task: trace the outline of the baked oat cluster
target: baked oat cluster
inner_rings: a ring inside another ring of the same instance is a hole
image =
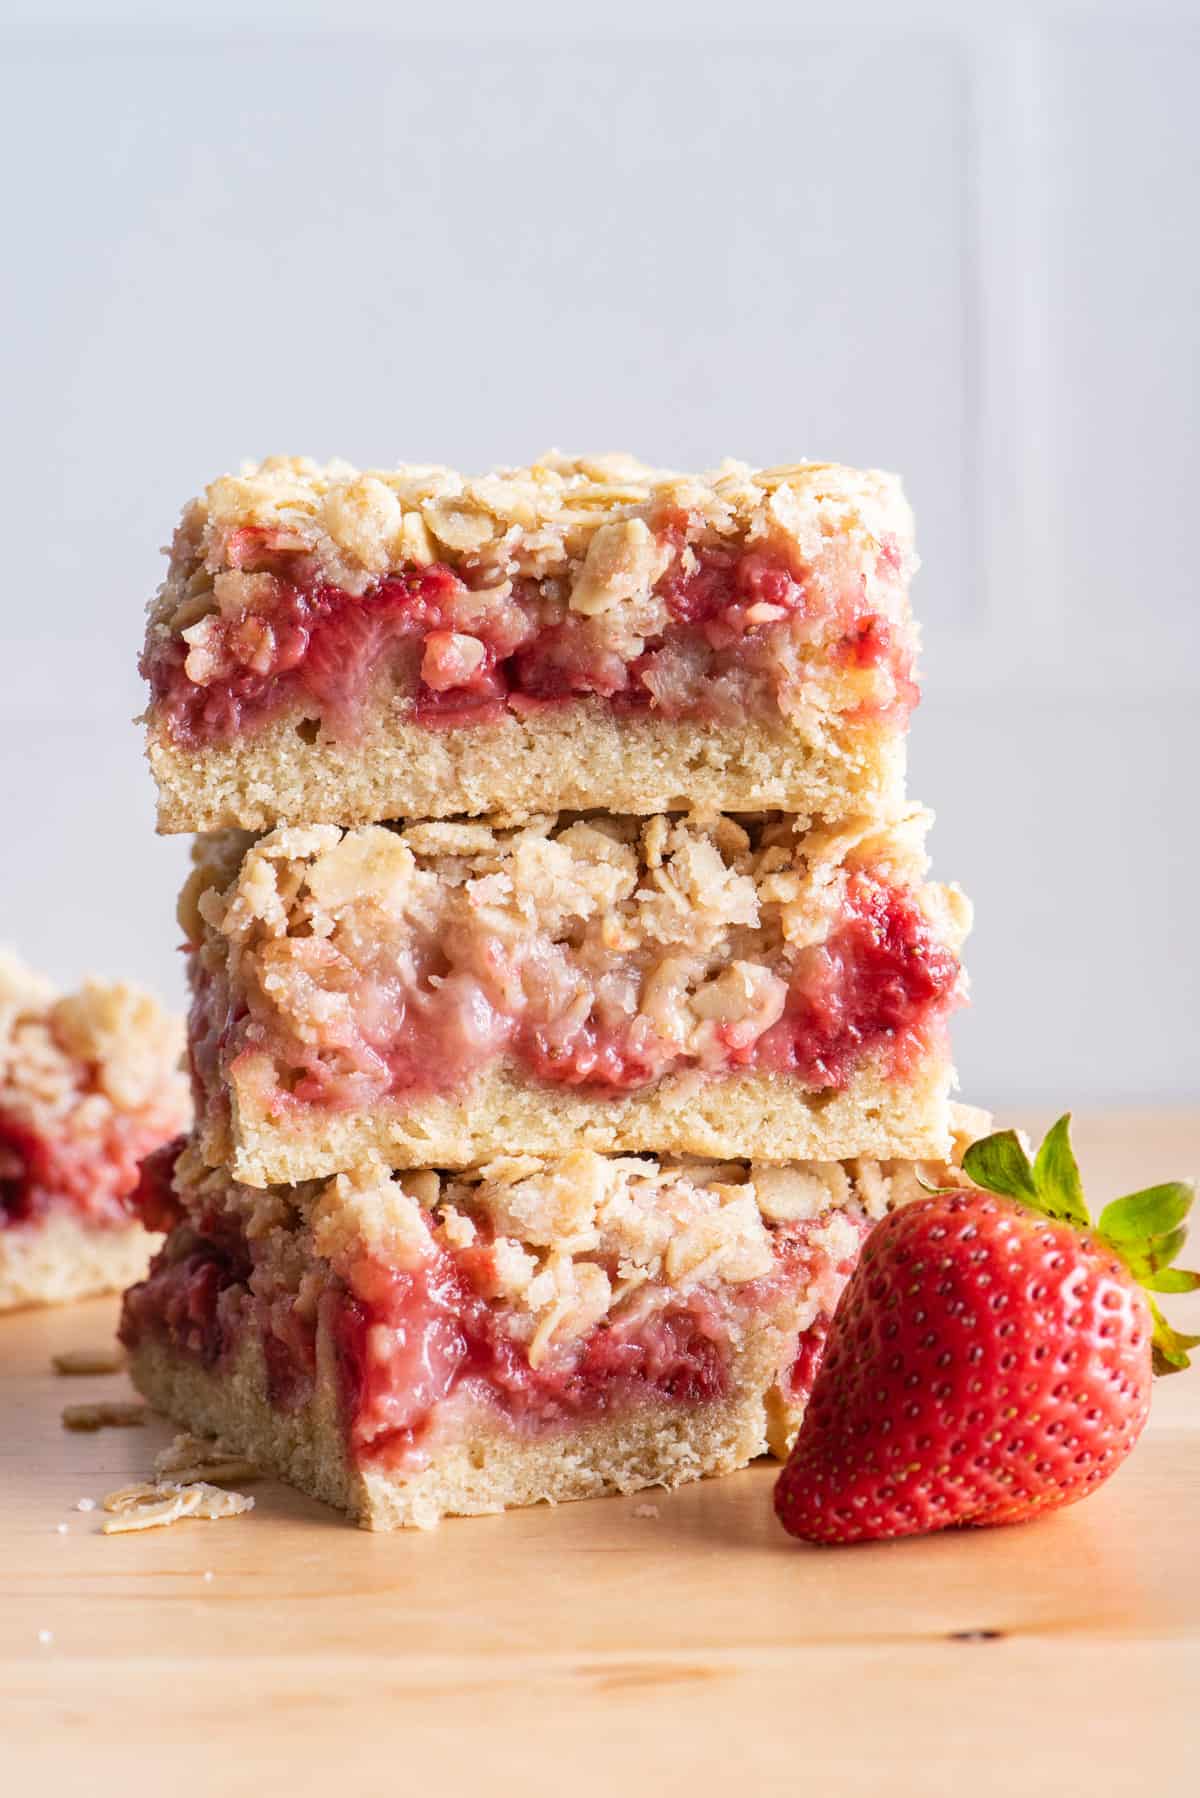
[[[180,1071],[184,1030],[151,995],[126,984],[88,979],[77,992],[64,995],[8,952],[0,952],[0,1308],[59,1300],[123,1286],[148,1259],[149,1241],[132,1206],[142,1157],[175,1135],[188,1117],[187,1087]]]
[[[473,478],[439,466],[402,465],[396,469],[361,471],[346,463],[273,456],[213,482],[186,507],[171,547],[169,575],[151,610],[151,622],[183,633],[191,653],[203,653],[205,617],[269,612],[271,576],[246,571],[267,556],[304,558],[304,573],[358,597],[384,576],[440,563],[471,575],[484,609],[503,607],[519,578],[556,582],[571,611],[585,617],[624,612],[642,638],[658,634],[667,616],[655,591],[675,547],[663,533],[670,525],[701,546],[789,547],[807,565],[819,565],[833,542],[849,540],[876,549],[890,546],[906,578],[915,567],[911,514],[895,476],[806,462],[758,470],[731,459],[712,474],[695,476],[651,468],[628,456],[575,458],[552,454],[534,464]],[[253,666],[254,646],[248,637],[243,660]]]
[[[912,518],[895,477],[816,462],[679,475],[623,457],[553,456],[477,478],[432,465],[373,470],[275,457],[214,482],[184,510],[142,652],[161,829],[200,832],[180,908],[193,992],[187,1039],[197,1124],[190,1138],[149,1158],[138,1191],[143,1215],[168,1233],[147,1277],[127,1292],[121,1333],[140,1389],[184,1426],[379,1527],[681,1481],[734,1468],[795,1434],[839,1293],[873,1222],[931,1182],[949,1182],[971,1123],[952,1107],[947,1021],[964,996],[968,901],[927,878],[927,816],[904,797],[904,735],[916,696]]]

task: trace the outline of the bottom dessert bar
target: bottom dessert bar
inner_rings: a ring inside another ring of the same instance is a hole
[[[375,1529],[434,1525],[440,1518],[675,1484],[736,1469],[767,1450],[783,1453],[799,1424],[833,1309],[873,1220],[921,1190],[919,1165],[907,1162],[720,1164],[579,1153],[551,1160],[515,1156],[469,1173],[355,1171],[296,1188],[248,1189],[205,1167],[191,1147],[171,1166],[161,1156],[155,1222],[173,1208],[175,1222],[147,1278],[126,1293],[121,1329],[136,1384],[153,1405]],[[924,1176],[944,1184],[950,1170],[928,1165]]]
[[[0,1309],[64,1302],[94,1293],[119,1291],[145,1271],[156,1242],[136,1216],[133,1198],[142,1158],[175,1135],[188,1114],[186,1085],[179,1071],[183,1025],[166,1014],[152,996],[124,984],[87,980],[77,993],[64,996],[10,955],[0,951]]]

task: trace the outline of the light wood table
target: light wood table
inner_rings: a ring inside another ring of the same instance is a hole
[[[432,1535],[369,1536],[281,1486],[260,1485],[256,1512],[241,1519],[107,1539],[75,1503],[145,1473],[167,1427],[72,1436],[59,1426],[64,1401],[126,1392],[124,1378],[63,1380],[49,1370],[52,1351],[105,1339],[115,1308],[109,1301],[0,1319],[0,1794],[250,1793],[588,1795],[809,1792],[813,1797],[1012,1794],[1183,1794],[1200,1788],[1200,1373],[1160,1383],[1150,1428],[1130,1463],[1088,1503],[1033,1525],[837,1551],[807,1549],[786,1539],[770,1516],[771,1466],[684,1490],[448,1524]],[[1200,1169],[1200,1114],[1094,1120],[1077,1131],[1094,1206],[1128,1186]]]

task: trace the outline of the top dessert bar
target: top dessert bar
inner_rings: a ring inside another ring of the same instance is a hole
[[[159,827],[166,832],[318,822],[349,826],[395,818],[606,807],[641,815],[689,804],[728,810],[778,808],[827,822],[893,810],[902,795],[906,722],[917,697],[908,584],[915,567],[910,511],[894,476],[815,462],[758,470],[734,461],[699,477],[651,469],[625,455],[575,459],[553,454],[530,466],[469,479],[440,466],[361,472],[346,464],[273,457],[215,481],[185,509],[150,617],[141,667],[150,687],[147,748],[160,793]]]

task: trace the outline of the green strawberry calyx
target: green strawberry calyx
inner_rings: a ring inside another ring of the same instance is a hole
[[[963,1170],[977,1186],[1012,1199],[1049,1218],[1089,1231],[1116,1256],[1148,1295],[1200,1290],[1200,1274],[1173,1266],[1187,1239],[1186,1219],[1196,1194],[1191,1182],[1172,1181],[1130,1193],[1107,1204],[1093,1225],[1084,1196],[1079,1169],[1070,1141],[1068,1112],[1052,1124],[1032,1162],[1016,1130],[1000,1131],[973,1143],[963,1155]],[[1169,1374],[1190,1366],[1189,1350],[1200,1345],[1200,1337],[1173,1330],[1150,1295],[1149,1306],[1153,1322],[1152,1352],[1154,1373]]]

